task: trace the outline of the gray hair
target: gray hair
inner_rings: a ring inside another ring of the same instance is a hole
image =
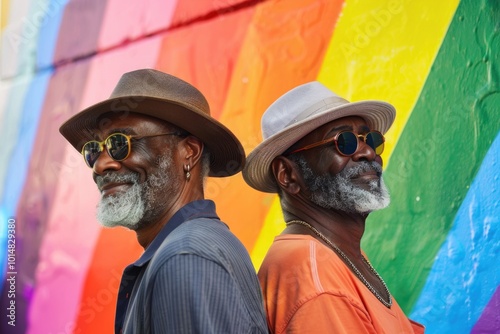
[[[204,147],[201,158],[201,175],[203,179],[207,178],[209,174],[210,170],[210,153],[206,146],[204,146]]]

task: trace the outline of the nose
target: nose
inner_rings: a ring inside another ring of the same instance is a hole
[[[358,139],[358,147],[352,158],[355,161],[360,161],[364,160],[367,161],[371,161],[369,162],[376,160],[378,156],[375,152],[375,150],[366,143],[363,139],[359,138]]]
[[[93,168],[93,172],[98,175],[102,175],[106,173],[107,171],[112,170],[119,170],[121,167],[121,162],[113,160],[109,155],[107,149],[104,149],[100,154],[96,161],[95,162]]]

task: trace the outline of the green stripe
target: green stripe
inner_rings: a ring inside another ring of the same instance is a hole
[[[471,183],[475,176],[487,151],[500,128],[500,71],[500,3],[493,0],[463,0],[459,6],[418,101],[396,146],[386,170],[385,179],[390,190],[392,202],[389,208],[370,215],[363,243],[364,248],[403,309],[409,314],[423,287],[438,250],[445,239]]]

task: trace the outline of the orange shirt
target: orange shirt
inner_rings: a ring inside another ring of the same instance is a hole
[[[424,327],[408,319],[394,299],[390,309],[382,304],[332,250],[311,236],[305,235],[284,235],[276,237],[258,273],[264,295],[268,324],[272,333],[278,334],[285,333],[343,333],[347,334],[360,333],[424,333]]]

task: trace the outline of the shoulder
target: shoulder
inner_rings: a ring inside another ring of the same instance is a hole
[[[291,271],[303,272],[306,268],[325,271],[328,263],[329,272],[332,268],[343,269],[343,263],[333,251],[314,238],[308,235],[281,235],[276,238],[266,255],[260,270],[265,271],[271,270],[279,272],[287,271]]]
[[[201,218],[197,218],[183,223],[173,231],[163,242],[155,254],[150,264],[153,268],[151,270],[166,263],[172,258],[181,256],[189,258],[185,255],[189,255],[205,259],[223,267],[238,265],[252,266],[248,253],[242,244],[223,222],[217,219]]]
[[[272,294],[276,291],[287,291],[299,298],[308,298],[322,294],[331,294],[335,296],[343,295],[348,297],[352,294],[356,294],[356,283],[350,271],[337,254],[311,236],[301,235],[284,235],[276,238],[259,269],[258,276],[264,290]]]
[[[198,218],[183,223],[172,232],[164,241],[162,247],[165,250],[175,251],[180,249],[184,252],[188,251],[209,251],[214,249],[235,248],[244,248],[240,241],[236,237],[229,229],[227,225],[218,219]]]
[[[367,319],[368,315],[359,298],[359,294],[355,279],[349,270],[336,253],[311,236],[301,235],[283,235],[276,238],[273,244],[270,248],[258,273],[264,296],[268,317],[277,333],[284,332],[286,328],[293,328],[299,331],[305,327],[301,323],[307,324],[308,329],[313,321],[315,329],[331,323],[333,317],[341,309],[348,313]],[[323,314],[330,314],[332,317],[324,317]],[[324,332],[325,327],[316,332]],[[317,320],[314,315],[318,316]]]

